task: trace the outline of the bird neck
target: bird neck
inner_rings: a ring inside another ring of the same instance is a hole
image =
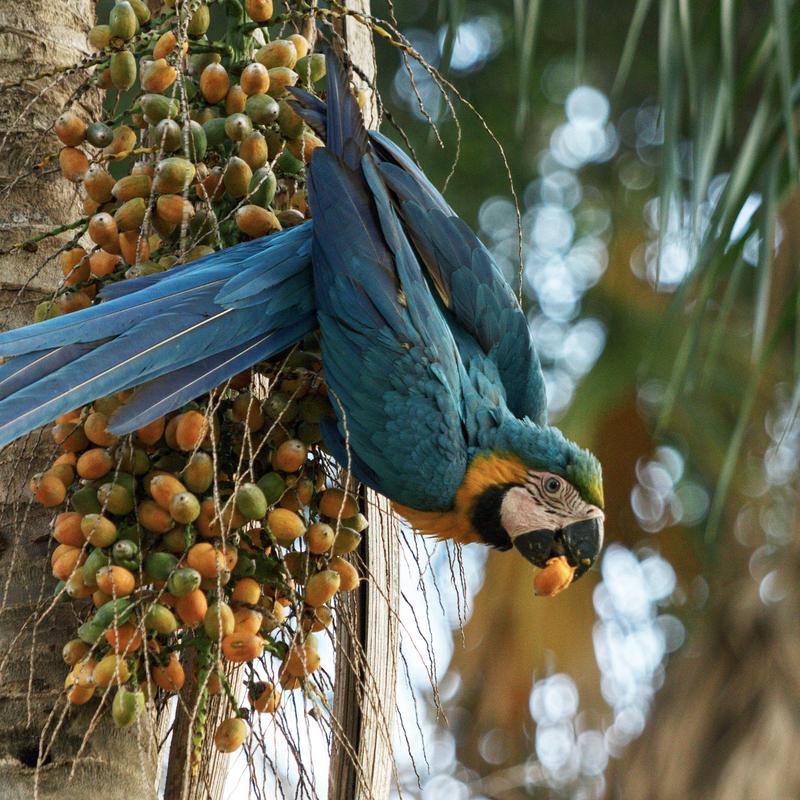
[[[478,542],[501,548],[508,545],[486,516],[491,514],[492,497],[497,488],[503,490],[512,484],[524,484],[528,470],[520,459],[509,452],[495,451],[479,451],[471,459],[462,482],[456,493],[453,508],[441,512],[421,511],[395,503],[394,508],[417,532],[443,539],[451,539],[462,544]],[[485,520],[487,527],[482,526]]]

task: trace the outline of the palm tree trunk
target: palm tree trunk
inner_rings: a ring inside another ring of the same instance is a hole
[[[115,731],[105,707],[92,726],[98,706],[95,700],[83,707],[67,708],[62,690],[66,669],[60,655],[64,642],[75,635],[76,619],[68,601],[51,608],[53,587],[48,558],[50,513],[30,506],[25,499],[27,477],[45,464],[52,448],[47,437],[33,436],[4,450],[0,456],[0,742],[0,795],[6,800],[85,798],[101,791],[106,800],[155,797],[157,759],[153,729],[148,720],[137,730]],[[62,71],[87,56],[86,32],[94,20],[94,3],[89,0],[0,0],[0,233],[0,320],[5,328],[30,322],[33,306],[55,287],[60,276],[54,256],[70,235],[46,239],[36,248],[16,249],[12,246],[83,216],[79,198],[73,187],[61,178],[48,159],[59,149],[49,128],[62,107],[89,74],[86,70]],[[77,100],[88,120],[99,107],[99,97],[89,92]]]

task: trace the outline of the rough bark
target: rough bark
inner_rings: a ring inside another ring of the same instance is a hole
[[[80,708],[65,709],[63,686],[66,668],[60,656],[63,643],[74,636],[76,618],[68,601],[50,609],[54,584],[48,558],[50,513],[28,505],[24,489],[28,477],[46,463],[53,449],[48,437],[31,436],[0,453],[0,788],[4,800],[88,797],[101,789],[105,799],[155,796],[156,762],[150,719],[136,730],[116,731],[105,707],[93,732],[84,745],[84,735],[98,707],[97,699]],[[59,148],[50,130],[54,119],[88,73],[82,71],[34,80],[37,76],[80,61],[87,55],[86,34],[94,19],[94,3],[89,0],[0,0],[0,249],[8,250],[12,245],[83,216],[78,194],[46,160]],[[36,252],[16,251],[0,257],[0,322],[4,328],[29,323],[33,305],[53,290],[61,273],[53,256],[69,237],[46,240]],[[79,100],[87,119],[98,107],[99,97],[85,94]]]

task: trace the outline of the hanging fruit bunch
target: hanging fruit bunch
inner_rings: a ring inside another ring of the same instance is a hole
[[[320,419],[331,412],[315,338],[309,337],[303,347],[238,376],[215,392],[120,439],[108,432],[109,419],[126,394],[105,397],[54,421],[51,433],[62,454],[30,483],[34,499],[47,508],[60,509],[53,526],[52,568],[59,596],[68,595],[83,621],[64,649],[67,699],[74,705],[105,697],[119,727],[133,724],[147,704],[180,691],[188,678],[197,683],[195,755],[202,741],[207,696],[225,691],[233,710],[213,736],[218,748],[229,753],[246,738],[248,710],[240,707],[226,675],[227,664],[247,664],[250,711],[276,713],[283,691],[301,688],[320,663],[314,636],[330,626],[334,595],[357,588],[360,577],[346,556],[358,548],[366,523],[353,496],[334,486],[320,441]],[[273,18],[272,0],[229,1],[223,4],[170,3],[155,17],[141,0],[121,0],[89,35],[101,61],[93,80],[107,92],[102,119],[88,120],[68,109],[54,123],[62,146],[58,158],[64,178],[77,183],[87,216],[85,232],[60,254],[64,280],[53,299],[37,306],[36,320],[88,307],[107,284],[171,269],[222,248],[302,223],[308,213],[303,186],[305,164],[321,142],[286,103],[286,87],[301,84],[312,91],[324,72],[324,60],[303,36]],[[208,36],[213,24],[225,32],[219,40]]]

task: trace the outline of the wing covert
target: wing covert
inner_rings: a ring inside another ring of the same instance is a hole
[[[546,399],[541,368],[525,315],[510,287],[482,242],[457,215],[419,169],[392,141],[373,131],[371,136],[382,159],[378,169],[396,198],[402,220],[431,281],[447,308],[452,311],[458,323],[478,341],[484,353],[495,362],[506,393],[507,406],[518,417],[528,416],[540,425],[546,422]]]
[[[313,250],[314,280],[326,375],[339,422],[339,434],[380,482],[380,490],[400,503],[423,510],[448,508],[465,474],[468,456],[463,417],[458,351],[393,208],[381,178],[367,159],[362,160],[362,175],[355,174],[327,149],[315,152],[309,187],[316,211]]]

